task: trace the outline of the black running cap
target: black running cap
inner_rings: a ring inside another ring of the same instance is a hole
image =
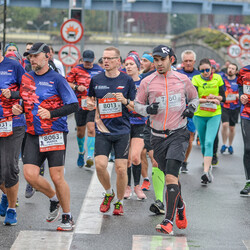
[[[29,51],[25,52],[24,52],[23,56],[27,56],[31,54],[37,54],[42,52],[45,53],[50,53],[50,50],[47,44],[43,43],[35,43],[31,48]]]

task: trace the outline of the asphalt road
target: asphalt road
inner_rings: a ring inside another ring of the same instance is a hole
[[[136,250],[153,249],[233,249],[237,250],[250,249],[250,197],[240,197],[239,193],[245,184],[245,178],[242,160],[243,152],[243,146],[240,125],[236,125],[236,136],[233,147],[236,152],[232,155],[219,153],[219,164],[214,168],[213,173],[215,178],[213,183],[205,187],[200,185],[200,177],[202,173],[202,160],[200,149],[195,143],[188,164],[189,174],[181,174],[182,194],[187,206],[188,227],[184,230],[180,230],[174,225],[174,236],[163,235],[155,231],[155,226],[164,219],[164,215],[156,216],[149,211],[149,206],[154,200],[152,185],[150,191],[146,192],[147,200],[143,201],[137,201],[135,195],[129,200],[124,201],[125,216],[113,216],[111,212],[104,215],[97,211],[102,200],[103,189],[97,181],[94,169],[90,171],[76,167],[76,161],[78,152],[76,139],[75,124],[73,116],[69,118],[70,132],[68,138],[65,176],[71,190],[71,208],[74,219],[77,224],[73,233],[55,231],[57,223],[47,223],[46,218],[49,208],[49,201],[45,196],[38,192],[29,200],[24,197],[26,183],[21,170],[20,175],[19,205],[17,209],[18,217],[18,226],[7,227],[2,224],[4,218],[0,216],[0,250],[15,249],[54,249],[119,249],[123,250],[131,249]],[[113,183],[115,183],[115,175],[112,164],[109,164]],[[49,179],[47,168],[44,175]],[[20,169],[23,166],[20,160]]]

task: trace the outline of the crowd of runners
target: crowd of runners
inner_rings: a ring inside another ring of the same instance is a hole
[[[76,136],[79,152],[76,164],[79,168],[95,168],[99,180],[105,191],[104,197],[100,207],[100,213],[107,213],[114,204],[113,215],[124,215],[123,200],[131,198],[133,192],[139,201],[147,199],[146,193],[152,184],[156,201],[148,206],[153,214],[165,214],[165,219],[155,227],[158,232],[173,234],[174,219],[178,228],[183,229],[187,228],[186,207],[182,195],[179,177],[180,173],[188,173],[188,160],[195,137],[201,149],[204,170],[201,174],[201,185],[211,185],[213,178],[212,167],[218,163],[218,135],[221,130],[222,140],[221,153],[234,154],[233,143],[235,132],[235,126],[238,122],[240,113],[244,150],[243,162],[246,176],[246,185],[239,193],[246,196],[250,194],[250,64],[239,70],[236,64],[228,62],[221,71],[215,61],[210,58],[201,59],[196,70],[196,53],[191,50],[185,50],[181,55],[181,65],[176,68],[177,59],[173,49],[165,45],[156,46],[153,50],[139,55],[136,50],[127,52],[126,58],[122,60],[119,49],[112,47],[106,48],[97,65],[94,50],[84,50],[80,62],[65,75],[62,63],[53,57],[54,53],[53,47],[42,43],[27,43],[25,52],[21,56],[16,43],[9,43],[5,48],[1,48],[0,63],[0,188],[2,192],[0,207],[0,216],[4,217],[4,225],[17,225],[16,207],[18,203],[19,175],[19,157],[23,163],[23,173],[27,183],[24,197],[31,198],[37,190],[47,196],[50,201],[50,206],[46,221],[51,222],[57,221],[62,209],[62,218],[56,229],[62,231],[73,231],[74,223],[70,207],[70,189],[64,178],[64,168],[68,129],[67,116],[74,113],[76,124]],[[114,162],[117,183],[112,183],[107,167],[109,161]],[[54,188],[44,176],[44,163],[47,159],[49,172]],[[152,172],[148,166],[152,164]]]

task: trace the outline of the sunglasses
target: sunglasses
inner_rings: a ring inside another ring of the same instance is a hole
[[[211,70],[207,68],[208,69],[203,69],[199,71],[202,73],[206,72],[207,73]]]

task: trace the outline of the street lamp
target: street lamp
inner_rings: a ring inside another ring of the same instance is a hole
[[[45,21],[44,21],[42,25],[38,26],[36,24],[35,25],[33,21],[28,20],[27,23],[29,25],[31,25],[36,28],[37,32],[37,38],[39,38],[41,28],[46,25],[49,25],[50,23],[50,21],[49,20]]]

